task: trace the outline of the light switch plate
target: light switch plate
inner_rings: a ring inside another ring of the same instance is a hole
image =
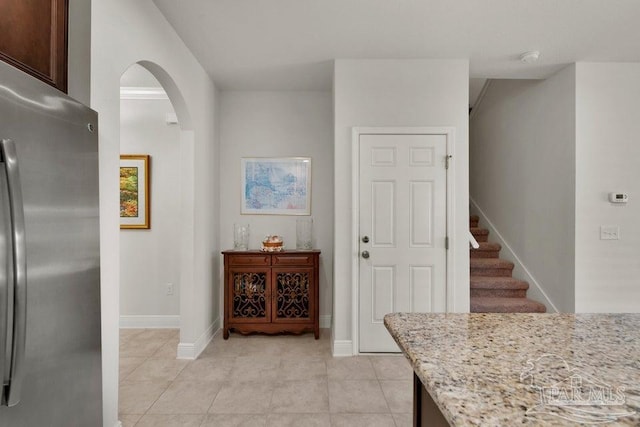
[[[603,240],[618,240],[620,239],[620,235],[619,228],[618,226],[604,226],[604,225],[600,227],[600,239]]]

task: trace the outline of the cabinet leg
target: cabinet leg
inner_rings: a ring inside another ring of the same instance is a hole
[[[223,339],[226,340],[229,338],[229,330],[228,328],[224,328],[223,331]]]
[[[320,335],[319,333],[319,329],[317,328],[315,328],[314,333],[315,339],[318,340]]]

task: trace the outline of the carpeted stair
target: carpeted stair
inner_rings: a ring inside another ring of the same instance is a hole
[[[488,313],[524,313],[537,312],[542,313],[546,312],[546,307],[539,302],[526,298],[526,293],[529,286],[527,282],[512,278],[514,263],[499,258],[500,244],[488,242],[489,230],[478,227],[479,217],[473,214],[470,218],[470,231],[479,244],[479,248],[470,250],[470,260],[471,312]]]

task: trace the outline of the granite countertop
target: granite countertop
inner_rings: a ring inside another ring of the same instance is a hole
[[[393,313],[384,317],[385,325],[412,365],[415,372],[451,426],[552,426],[583,425],[640,426],[640,314],[461,314]]]

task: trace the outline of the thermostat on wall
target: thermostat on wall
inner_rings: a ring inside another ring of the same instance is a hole
[[[610,193],[609,194],[609,201],[612,203],[627,203],[628,201],[628,194],[626,193],[620,193],[612,192]]]

